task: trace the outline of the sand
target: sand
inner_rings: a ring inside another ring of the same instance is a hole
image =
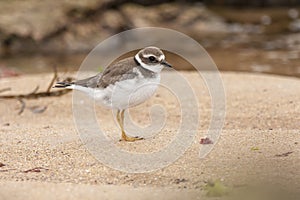
[[[225,72],[221,73],[226,95],[226,118],[219,140],[213,141],[215,145],[211,152],[203,158],[199,159],[199,149],[204,146],[199,142],[205,135],[210,123],[212,107],[210,94],[204,82],[196,72],[180,72],[190,83],[197,97],[198,107],[194,108],[200,115],[199,125],[194,132],[195,136],[192,143],[180,158],[168,166],[151,172],[143,173],[132,173],[116,170],[104,164],[92,155],[85,144],[81,140],[73,119],[72,108],[72,93],[57,97],[49,97],[29,100],[25,100],[26,107],[23,113],[18,115],[21,105],[16,99],[0,100],[0,160],[5,166],[0,167],[0,199],[85,199],[101,198],[106,199],[152,199],[156,197],[163,197],[167,199],[200,198],[206,197],[205,185],[210,181],[220,180],[223,184],[232,189],[251,184],[275,184],[295,192],[300,188],[300,143],[300,103],[300,79],[270,75]],[[176,134],[181,119],[180,114],[179,104],[171,93],[161,87],[150,100],[130,110],[130,115],[135,123],[145,126],[151,122],[149,115],[149,107],[154,104],[159,104],[163,106],[168,114],[164,128],[154,136],[135,143],[129,143],[119,142],[120,134],[110,111],[100,107],[96,107],[97,118],[103,130],[107,132],[107,138],[118,148],[137,153],[151,153],[166,147]],[[1,93],[1,95],[30,93],[39,84],[39,91],[45,91],[52,74],[40,74],[38,75],[23,75],[19,77],[0,79],[0,89],[10,87],[11,91]],[[166,72],[165,75],[170,77],[170,84],[174,83],[171,72]],[[46,111],[37,114],[31,110],[37,111],[46,106]]]

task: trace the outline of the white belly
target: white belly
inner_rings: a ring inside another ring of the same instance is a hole
[[[130,79],[119,82],[109,86],[104,89],[89,89],[89,91],[85,91],[93,98],[94,98],[96,102],[106,107],[116,109],[125,109],[129,107],[135,106],[142,103],[148,99],[153,95],[159,84],[160,80],[160,76],[158,74],[155,78],[151,78],[147,79],[144,78]]]

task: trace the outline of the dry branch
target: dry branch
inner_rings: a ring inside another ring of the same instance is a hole
[[[54,97],[61,96],[71,91],[71,90],[64,89],[66,90],[62,90],[53,92],[42,92],[31,94],[27,94],[23,95],[25,94],[15,95],[10,95],[0,96],[0,99],[34,99],[44,97]]]
[[[12,89],[10,88],[4,88],[0,90],[0,93],[4,92],[9,91]]]
[[[24,99],[35,99],[43,97],[56,97],[61,96],[71,91],[66,89],[52,92],[50,92],[51,89],[58,76],[57,75],[57,70],[55,66],[54,69],[54,73],[53,78],[52,78],[46,91],[44,92],[36,92],[39,90],[39,86],[35,86],[37,87],[31,92],[27,94],[8,95],[4,95],[0,96],[0,99],[14,99],[18,100],[21,104],[21,107],[18,113],[19,115],[23,113],[26,107],[26,103],[25,103]],[[0,89],[0,93],[3,92],[11,90],[10,88],[3,88],[5,89]],[[45,106],[45,109],[40,111],[41,112],[43,112],[46,108]],[[67,79],[71,79],[73,78],[69,78]]]
[[[23,99],[19,98],[18,100],[21,104],[21,107],[18,113],[18,115],[22,114],[23,113],[26,106],[26,105]]]
[[[37,92],[39,88],[39,86],[36,87],[31,93],[27,94],[8,95],[6,95],[0,96],[0,99],[18,99],[20,102],[20,99],[34,99],[42,97],[55,97],[63,95],[71,91],[66,89],[52,92],[50,92],[50,91],[54,83],[58,76],[57,73],[57,69],[58,68],[54,67],[54,73],[53,78],[52,78],[46,91],[44,92]],[[3,92],[10,90],[10,88],[3,88],[5,89],[0,89],[0,93]],[[68,78],[71,79],[73,78]]]
[[[46,91],[46,92],[50,92],[51,89],[55,81],[58,77],[57,72],[57,67],[55,66],[53,67],[54,73],[54,75],[51,82],[50,83]]]

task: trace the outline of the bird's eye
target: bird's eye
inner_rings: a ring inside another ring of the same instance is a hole
[[[149,59],[152,63],[153,62],[157,60],[156,59],[154,56],[150,56]]]

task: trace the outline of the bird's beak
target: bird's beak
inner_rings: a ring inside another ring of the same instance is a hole
[[[164,59],[161,63],[161,64],[166,66],[167,67],[173,68],[172,67],[172,65],[170,64],[165,60]]]

